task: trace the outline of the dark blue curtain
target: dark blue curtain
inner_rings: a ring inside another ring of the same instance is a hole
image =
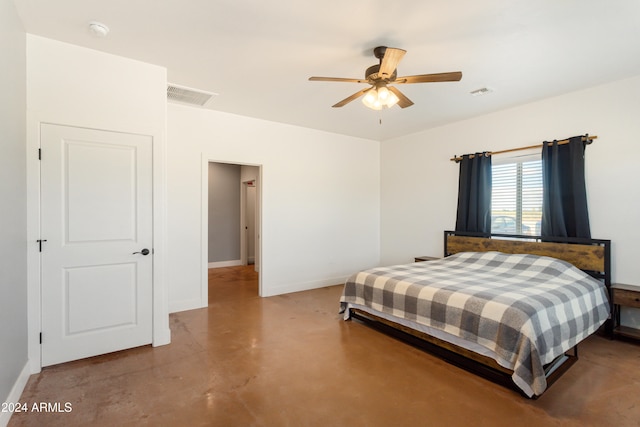
[[[585,144],[581,135],[569,139],[569,143],[560,145],[557,141],[544,143],[542,154],[543,184],[543,208],[541,226],[541,236],[546,237],[576,237],[591,238],[587,203],[585,177]]]
[[[459,231],[491,233],[491,200],[492,182],[491,157],[485,153],[476,153],[471,159],[469,155],[463,155],[460,164],[458,201],[455,231]]]

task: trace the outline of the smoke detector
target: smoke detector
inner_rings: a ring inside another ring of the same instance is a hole
[[[480,88],[470,92],[471,95],[474,96],[480,96],[485,95],[489,93],[494,91],[494,89],[489,87],[483,87],[481,88]]]
[[[102,38],[106,37],[108,34],[110,30],[109,29],[106,25],[96,21],[91,21],[88,25],[90,32],[97,37]]]

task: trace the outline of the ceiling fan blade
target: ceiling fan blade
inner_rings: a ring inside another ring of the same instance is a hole
[[[369,87],[355,93],[332,106],[334,108],[342,107],[343,106],[349,103],[358,98],[371,89],[370,87]]]
[[[457,81],[461,80],[462,76],[462,72],[450,72],[444,73],[428,74],[409,76],[397,77],[393,83],[396,84],[423,83],[430,82],[440,82]]]
[[[401,92],[396,88],[392,86],[388,86],[387,88],[398,97],[399,100],[397,104],[399,106],[402,108],[405,108],[410,106],[414,104],[414,103]]]
[[[312,81],[322,81],[339,82],[343,82],[362,83],[368,83],[368,81],[366,80],[347,78],[325,77],[311,77],[307,80]]]
[[[392,75],[396,69],[398,64],[403,57],[406,53],[406,51],[402,49],[394,48],[389,48],[387,47],[383,57],[381,63],[378,74],[381,78],[385,79],[389,79]]]

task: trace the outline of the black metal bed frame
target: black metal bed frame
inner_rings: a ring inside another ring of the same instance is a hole
[[[463,355],[388,325],[360,311],[350,309],[350,318],[360,321],[392,337],[437,357],[457,367],[502,386],[517,392],[523,396],[536,400],[539,396],[535,395],[528,397],[513,381],[510,374],[469,358]],[[561,377],[578,359],[578,344],[567,352],[543,367],[547,374],[547,389]]]
[[[504,371],[498,370],[479,361],[471,359],[459,353],[434,343],[425,340],[416,335],[403,331],[400,327],[389,326],[390,321],[386,321],[368,313],[358,310],[350,309],[350,318],[358,320],[393,337],[436,356],[454,365],[495,383],[514,390],[527,397],[521,389],[515,385],[510,375]],[[451,255],[447,246],[448,237],[453,235],[471,237],[527,240],[537,242],[561,243],[604,246],[604,271],[583,270],[593,277],[603,281],[608,291],[611,313],[613,313],[613,307],[611,295],[611,244],[610,240],[574,238],[551,238],[536,236],[476,233],[444,231],[444,257]],[[543,367],[547,373],[547,389],[578,360],[578,349],[577,345],[550,363]],[[612,335],[613,322],[611,317],[605,324],[605,332],[608,336]],[[540,397],[533,395],[533,399]],[[456,347],[450,343],[449,346]]]

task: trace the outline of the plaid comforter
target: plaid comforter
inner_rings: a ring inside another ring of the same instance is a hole
[[[603,284],[570,264],[553,258],[522,254],[513,255],[496,252],[464,252],[440,260],[376,268],[356,273],[347,280],[340,300],[343,311],[351,304],[370,308],[389,315],[406,319],[451,334],[489,349],[499,364],[514,371],[512,379],[528,396],[539,395],[547,388],[543,365],[549,363],[595,331],[609,316],[609,305],[606,289]]]

